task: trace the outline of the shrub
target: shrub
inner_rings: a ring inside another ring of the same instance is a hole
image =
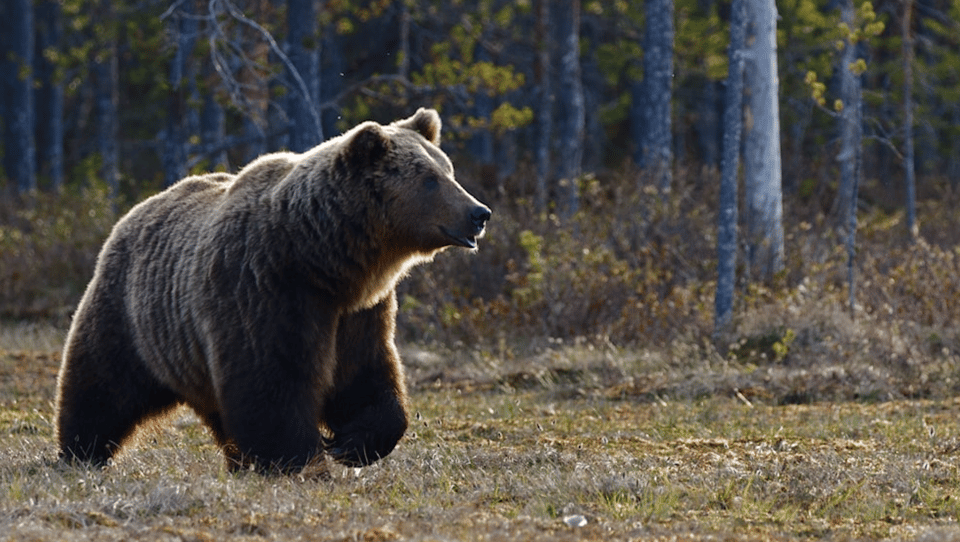
[[[0,203],[0,318],[14,318],[61,317],[70,313],[77,302],[92,274],[99,248],[107,236],[117,216],[106,189],[94,187],[56,194],[36,193],[22,197],[10,198]]]

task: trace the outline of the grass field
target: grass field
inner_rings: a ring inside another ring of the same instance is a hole
[[[715,354],[685,355],[668,352],[627,351],[608,346],[562,345],[511,359],[485,352],[450,352],[405,348],[415,420],[395,452],[377,465],[357,470],[332,465],[328,472],[285,477],[227,472],[208,432],[186,408],[143,430],[110,467],[101,472],[59,464],[53,440],[53,401],[62,329],[30,323],[0,326],[0,540],[362,540],[764,540],[851,539],[960,540],[960,398],[843,400],[835,390],[826,395],[841,399],[804,401],[820,387],[843,388],[850,373],[834,368],[832,377],[808,369],[807,395],[795,395],[797,373],[786,387],[777,375],[789,370],[719,359]]]

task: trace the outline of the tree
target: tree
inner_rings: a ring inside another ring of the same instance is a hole
[[[547,30],[550,19],[550,0],[535,0],[535,35],[536,51],[534,71],[535,76],[536,128],[537,137],[534,146],[534,158],[536,166],[535,208],[542,213],[546,208],[548,194],[547,185],[550,167],[550,144],[552,129],[553,95],[551,88],[550,59],[550,42]]]
[[[835,201],[836,213],[840,230],[849,233],[848,227],[855,227],[856,195],[858,176],[857,164],[862,150],[861,85],[859,76],[862,71],[857,66],[856,40],[853,35],[855,24],[855,11],[852,0],[843,0],[840,5],[841,23],[846,29],[837,70],[839,81],[839,103],[835,107],[838,111],[837,119],[841,145],[837,160],[840,165],[840,180],[838,193]]]
[[[227,149],[221,146],[226,134],[226,117],[224,109],[217,99],[216,87],[214,83],[216,76],[212,65],[208,63],[204,65],[203,78],[204,82],[203,99],[200,116],[200,129],[201,141],[205,149],[218,149],[207,153],[211,169],[219,166],[226,167],[228,163]]]
[[[557,109],[559,149],[557,176],[559,182],[558,199],[558,207],[562,216],[571,217],[579,208],[578,179],[581,174],[585,120],[585,107],[581,80],[579,44],[580,0],[560,0],[552,4],[555,8],[555,29],[557,40],[557,52],[559,63],[557,97]]]
[[[782,270],[784,265],[784,245],[782,219],[782,200],[777,60],[776,55],[776,7],[773,0],[748,0],[747,5],[747,24],[745,79],[747,102],[747,119],[745,123],[745,147],[744,152],[745,176],[747,262],[752,276],[766,280]]]
[[[176,49],[170,63],[169,83],[170,87],[169,107],[167,113],[167,126],[163,143],[164,149],[162,158],[164,173],[164,186],[168,187],[187,175],[187,144],[190,136],[186,126],[186,120],[189,114],[188,95],[192,80],[192,63],[188,62],[192,57],[198,33],[197,21],[194,15],[191,1],[181,2],[171,25],[176,42]]]
[[[4,58],[0,59],[0,75],[3,79],[5,99],[5,114],[4,122],[5,132],[4,165],[7,175],[12,181],[17,192],[24,193],[36,188],[36,168],[34,126],[33,76],[34,34],[33,9],[31,0],[11,0],[3,2],[5,13],[0,12],[6,24]]]
[[[320,95],[320,67],[318,21],[314,7],[314,0],[288,0],[287,11],[287,19],[289,62],[289,77],[294,83],[289,87],[288,114],[291,124],[289,144],[292,151],[301,152],[308,150],[323,140],[323,128],[317,105]]]
[[[723,118],[723,141],[717,239],[718,269],[717,289],[715,299],[715,335],[719,335],[727,329],[731,321],[736,272],[738,205],[738,186],[739,158],[742,132],[744,57],[746,22],[746,0],[734,0],[731,7],[730,42],[728,56],[728,75]]]
[[[862,149],[862,94],[860,76],[863,70],[859,67],[856,55],[856,39],[854,39],[855,11],[853,0],[845,0],[840,4],[841,22],[847,27],[839,68],[841,109],[838,116],[841,141],[841,150],[837,158],[840,163],[841,180],[837,201],[839,207],[840,231],[845,234],[848,260],[848,283],[849,309],[853,312],[855,301],[854,263],[856,251],[857,205]]]
[[[105,35],[101,36],[101,47],[95,52],[91,70],[94,86],[96,145],[101,161],[101,177],[109,188],[111,195],[117,195],[119,188],[119,160],[117,142],[119,127],[118,112],[119,90],[116,25],[117,21],[113,9],[111,0],[99,0],[95,6],[96,19],[104,22],[106,29]]]
[[[673,0],[645,0],[645,11],[646,17],[644,38],[643,121],[642,138],[640,144],[642,150],[640,166],[650,171],[656,187],[663,193],[669,192],[672,178],[671,171],[672,156],[671,145],[671,84],[673,76],[673,53],[674,31],[673,23],[674,7]]]
[[[46,180],[50,189],[57,190],[62,187],[64,180],[64,129],[63,125],[64,91],[53,59],[61,44],[62,26],[62,17],[59,2],[52,0],[43,0],[36,3],[36,47],[34,61],[37,84],[35,90],[37,169],[38,175]]]
[[[918,234],[918,228],[916,222],[916,198],[913,130],[914,126],[913,97],[913,41],[910,28],[913,8],[913,0],[904,0],[903,12],[901,22],[903,56],[904,90],[903,106],[904,112],[904,155],[907,223],[909,235],[914,239]],[[852,6],[846,9],[852,11]]]

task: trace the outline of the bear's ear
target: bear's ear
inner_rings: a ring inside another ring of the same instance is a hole
[[[347,153],[351,161],[359,166],[376,162],[385,156],[391,145],[390,138],[380,125],[373,122],[366,122],[357,127],[354,134],[347,143]]]
[[[441,120],[437,111],[433,109],[419,108],[414,115],[406,119],[394,122],[394,125],[403,128],[413,130],[435,145],[440,145]]]

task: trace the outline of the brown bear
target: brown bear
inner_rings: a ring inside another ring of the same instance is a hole
[[[95,273],[77,309],[67,338],[58,380],[57,425],[61,457],[104,465],[141,422],[184,402],[208,425],[232,467],[251,466],[288,471],[301,468],[325,452],[346,465],[365,466],[389,454],[407,428],[407,400],[402,366],[395,346],[396,284],[410,268],[452,245],[474,250],[492,212],[456,183],[452,163],[439,146],[441,124],[437,111],[420,109],[411,117],[385,126],[369,121],[302,154],[276,153],[259,158],[234,175],[221,173],[189,177],[134,207],[113,229],[98,258]]]

